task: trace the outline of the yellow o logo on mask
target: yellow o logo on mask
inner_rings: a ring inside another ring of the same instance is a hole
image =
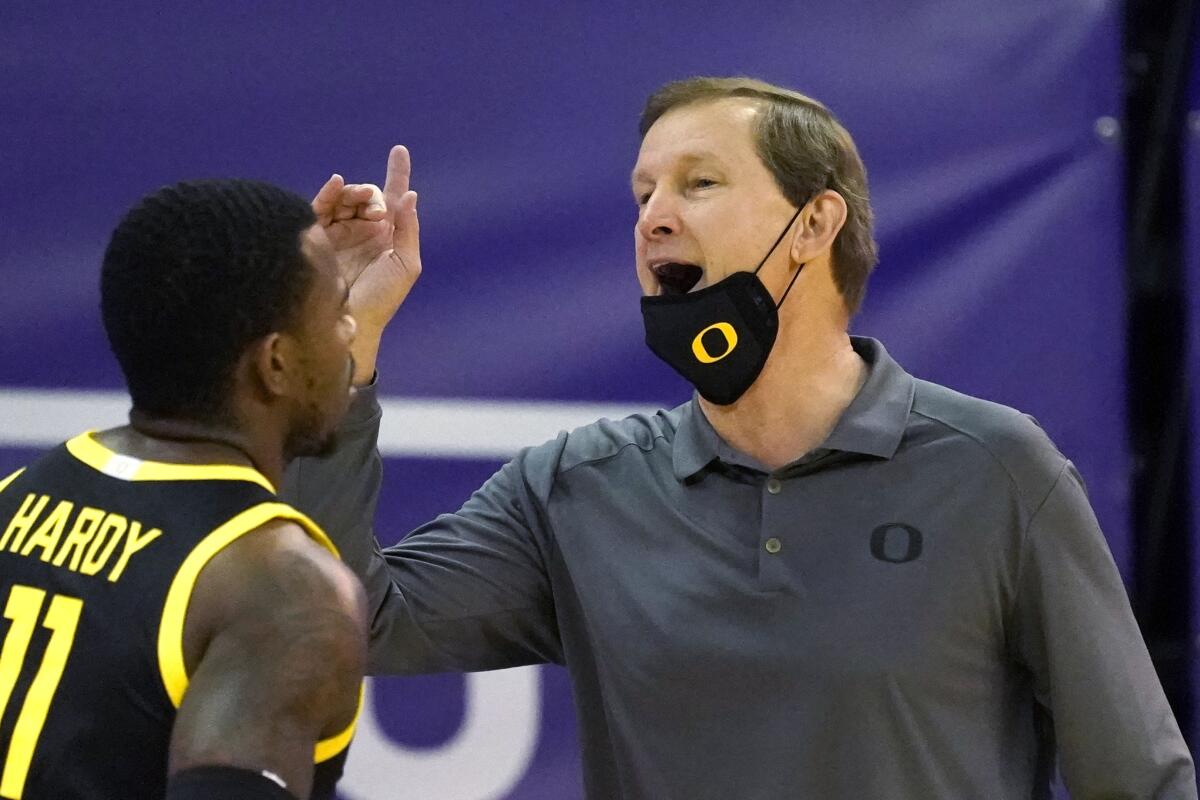
[[[707,364],[718,362],[730,354],[736,347],[738,340],[736,331],[731,324],[724,322],[718,322],[707,327],[698,333],[692,343],[692,350],[697,360],[702,363]],[[724,352],[715,356],[711,355],[703,342],[704,334],[714,330],[719,331],[725,338],[727,346]]]

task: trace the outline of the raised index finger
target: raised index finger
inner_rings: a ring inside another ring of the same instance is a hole
[[[409,183],[411,172],[411,164],[409,152],[403,145],[396,145],[390,151],[388,161],[386,178],[383,191],[385,201],[390,212],[394,213],[400,206],[401,197],[409,190]]]

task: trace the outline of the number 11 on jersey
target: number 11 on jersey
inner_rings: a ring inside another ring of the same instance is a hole
[[[3,754],[3,770],[0,774],[0,798],[7,800],[20,800],[32,760],[35,747],[69,656],[83,604],[79,599],[56,594],[51,601],[41,626],[53,632],[20,711],[7,754]],[[12,587],[3,616],[12,623],[0,652],[0,720],[3,718],[20,673],[46,597],[46,591],[32,587],[19,585]]]

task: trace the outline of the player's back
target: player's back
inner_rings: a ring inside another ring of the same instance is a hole
[[[0,484],[0,639],[0,798],[72,800],[160,798],[165,794],[168,750],[175,714],[188,687],[182,634],[190,596],[200,571],[211,558],[242,535],[276,518],[294,520],[322,545],[328,541],[314,524],[276,499],[269,481],[252,468],[226,465],[182,465],[143,461],[113,453],[86,433],[57,448]],[[317,757],[329,771],[340,772],[349,731],[317,746]],[[323,784],[320,764],[313,797]]]

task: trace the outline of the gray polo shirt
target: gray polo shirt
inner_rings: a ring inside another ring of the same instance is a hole
[[[801,798],[1024,799],[1046,797],[1055,754],[1074,798],[1196,798],[1193,765],[1148,656],[1119,577],[1076,471],[1029,416],[910,377],[874,339],[854,338],[854,347],[871,367],[866,383],[821,448],[773,472],[723,443],[694,400],[668,412],[595,423],[519,453],[454,513],[437,518],[381,554],[364,523],[374,502],[370,490],[316,512],[365,583],[374,613],[371,660],[374,673],[480,670],[543,662],[566,664],[573,680],[589,799]],[[378,468],[370,446],[362,441],[309,473],[311,495],[324,482]]]

